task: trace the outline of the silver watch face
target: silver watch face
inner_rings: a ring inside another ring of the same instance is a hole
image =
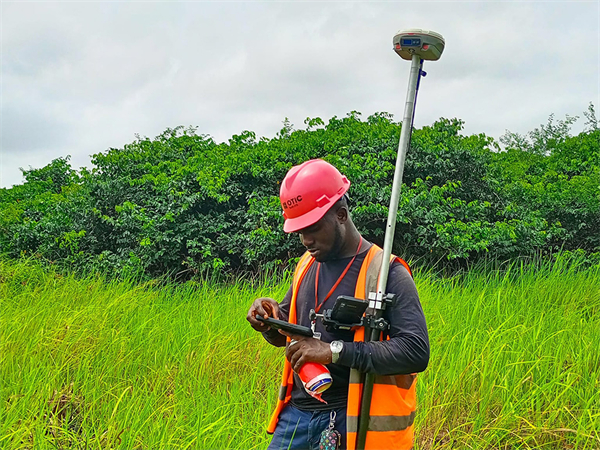
[[[332,341],[330,345],[330,346],[332,353],[336,353],[338,354],[342,351],[343,347],[343,342],[341,341]]]

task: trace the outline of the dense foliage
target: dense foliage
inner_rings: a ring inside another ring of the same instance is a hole
[[[73,269],[144,273],[152,277],[166,273],[183,278],[213,270],[253,270],[282,266],[303,252],[298,237],[282,233],[282,217],[278,197],[279,183],[291,166],[318,157],[335,164],[352,182],[350,193],[353,219],[367,239],[382,243],[394,170],[400,127],[388,113],[377,113],[364,120],[355,111],[342,118],[334,117],[325,124],[320,118],[306,119],[304,130],[294,130],[288,120],[274,139],[258,138],[248,130],[221,144],[191,128],[168,129],[155,139],[138,137],[133,143],[92,156],[93,170],[73,170],[66,156],[40,169],[24,170],[25,184],[0,190],[0,245],[9,257],[29,255]],[[555,121],[553,115],[546,124],[524,136],[508,132],[501,140],[503,147],[484,134],[465,136],[461,133],[463,121],[444,119],[414,131],[404,173],[404,181],[397,220],[395,252],[420,264],[442,262],[456,268],[485,259],[502,261],[528,255],[550,254],[558,250],[600,252],[600,130],[591,104],[586,130],[575,137],[568,134],[573,118]]]

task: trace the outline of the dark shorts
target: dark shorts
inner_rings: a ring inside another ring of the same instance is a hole
[[[330,417],[330,411],[307,411],[301,410],[291,405],[287,405],[281,412],[278,423],[271,442],[267,450],[318,450],[321,433],[328,428]],[[342,438],[340,450],[346,448],[345,438],[346,430],[346,408],[336,409],[335,429],[340,432]]]

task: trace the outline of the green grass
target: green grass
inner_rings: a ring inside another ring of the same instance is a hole
[[[573,267],[558,264],[534,269],[514,266],[508,271],[485,274],[473,273],[459,279],[445,280],[420,279],[418,285],[422,297],[430,331],[432,354],[430,368],[420,377],[419,394],[421,411],[416,425],[421,431],[420,441],[425,448],[557,448],[600,449],[600,272],[598,268],[578,271]]]
[[[273,348],[248,326],[244,318],[251,301],[258,296],[282,297],[289,286],[270,279],[226,285],[209,282],[172,286],[61,276],[31,264],[0,261],[0,448],[15,449],[89,448],[162,449],[265,448],[270,440],[263,430],[275,401],[283,359],[282,350]],[[504,272],[477,272],[447,280],[419,273],[416,279],[429,326],[432,349],[430,367],[418,378],[419,406],[416,424],[419,448],[471,448],[482,449],[553,448],[600,449],[600,270],[557,265],[534,269],[515,266]]]

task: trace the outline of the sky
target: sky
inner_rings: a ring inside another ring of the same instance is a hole
[[[508,130],[523,134],[546,122],[551,113],[559,120],[574,114],[581,118],[573,127],[574,134],[583,130],[588,103],[600,107],[600,1],[477,1],[331,2],[271,1],[249,2],[3,1],[0,5],[0,113],[0,188],[24,182],[20,168],[43,167],[54,159],[70,155],[72,167],[90,166],[90,156],[134,141],[136,135],[153,137],[177,125],[191,126],[221,142],[247,129],[259,136],[274,137],[287,117],[297,130],[305,127],[305,118],[321,117],[325,121],[358,110],[365,118],[376,112],[390,112],[400,122],[405,104],[410,64],[393,53],[392,38],[400,30],[417,27],[442,33],[447,44],[440,60],[423,64],[428,76],[421,81],[414,126],[429,125],[441,117],[465,120],[464,134],[484,133],[497,139]]]

